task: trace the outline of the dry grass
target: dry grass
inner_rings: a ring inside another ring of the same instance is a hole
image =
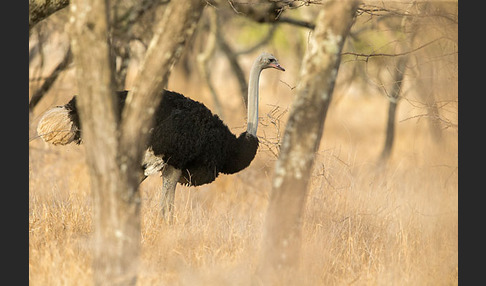
[[[384,142],[384,126],[387,101],[379,97],[353,96],[349,94],[336,99],[329,112],[320,150],[316,156],[303,223],[301,269],[292,276],[303,285],[458,285],[458,185],[457,130],[446,129],[439,144],[432,141],[426,121],[414,119],[402,121],[421,111],[404,100],[399,106],[397,137],[391,160],[386,167],[379,168],[375,163]],[[250,167],[236,175],[230,176],[221,175],[214,183],[196,188],[178,187],[176,198],[176,220],[173,226],[164,225],[159,216],[159,187],[162,179],[153,175],[141,185],[142,199],[142,262],[138,285],[250,285],[259,256],[259,248],[275,157],[267,146],[262,146]],[[31,285],[91,285],[90,252],[91,210],[88,172],[84,163],[83,146],[48,146],[38,139],[30,142],[29,256],[29,276]],[[276,126],[265,116],[272,113],[276,99],[267,97],[263,104],[261,137],[276,138]],[[270,94],[289,89],[277,80],[271,81],[262,93]],[[235,133],[240,133],[243,120],[234,119],[230,125]],[[288,109],[289,98],[278,100],[282,110]],[[283,128],[286,119],[284,114],[280,119]]]

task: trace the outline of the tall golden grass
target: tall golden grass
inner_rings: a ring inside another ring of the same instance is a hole
[[[363,95],[355,89],[349,89],[346,94],[336,95],[327,115],[324,133],[311,176],[303,223],[300,269],[290,275],[297,285],[458,285],[458,170],[457,129],[446,128],[439,143],[433,140],[426,120],[414,115],[424,113],[420,108],[406,100],[400,102],[398,108],[396,138],[391,159],[385,167],[376,163],[384,143],[387,102],[383,97]],[[193,188],[178,186],[176,196],[175,223],[169,227],[160,218],[159,195],[161,177],[152,176],[141,184],[142,202],[142,251],[138,285],[252,285],[259,256],[262,230],[275,161],[276,142],[285,125],[286,111],[290,107],[293,90],[269,73],[262,82],[261,124],[257,135],[268,140],[260,148],[256,158],[248,168],[234,176],[221,175],[211,184]],[[88,171],[84,161],[83,145],[49,146],[37,138],[30,143],[29,170],[29,285],[91,285],[91,202]],[[244,130],[244,114],[234,90],[228,97],[234,96],[237,103],[226,102],[226,121],[235,134]],[[457,122],[457,101],[441,111],[451,120]],[[197,95],[182,82],[171,82],[172,88],[193,96]],[[63,91],[60,102],[67,102],[72,93]],[[38,109],[40,113],[53,103],[46,100]],[[230,116],[232,108],[241,116]],[[279,106],[279,118],[275,114],[275,106]],[[33,125],[40,114],[33,114]],[[197,100],[211,102],[203,96]],[[292,74],[282,80],[289,82]]]

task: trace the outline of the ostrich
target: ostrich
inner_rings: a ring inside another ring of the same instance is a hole
[[[281,71],[285,71],[274,56],[264,52],[257,57],[252,66],[249,77],[248,100],[247,130],[236,137],[217,115],[212,114],[210,110],[201,103],[193,100],[173,91],[163,90],[161,103],[156,110],[153,127],[150,131],[147,149],[142,162],[143,173],[140,183],[149,175],[161,172],[163,177],[162,196],[162,214],[164,218],[171,219],[177,183],[190,186],[198,186],[209,183],[215,180],[219,173],[233,174],[246,168],[255,157],[259,142],[256,134],[258,125],[259,79],[262,70],[268,68],[274,68]],[[46,142],[56,145],[65,145],[73,142],[81,144],[81,128],[76,105],[76,95],[67,104],[55,107],[44,113],[38,124],[37,131],[40,137]],[[128,90],[117,92],[120,114],[124,105]]]

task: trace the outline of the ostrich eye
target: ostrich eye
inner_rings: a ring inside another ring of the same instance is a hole
[[[276,62],[275,61],[275,59],[273,58],[271,58],[269,59],[270,63]]]

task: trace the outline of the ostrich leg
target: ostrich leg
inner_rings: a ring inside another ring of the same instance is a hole
[[[167,164],[162,171],[163,182],[161,202],[162,212],[163,219],[167,222],[172,223],[173,219],[173,210],[175,195],[175,191],[177,183],[181,175],[182,171],[173,167]]]

